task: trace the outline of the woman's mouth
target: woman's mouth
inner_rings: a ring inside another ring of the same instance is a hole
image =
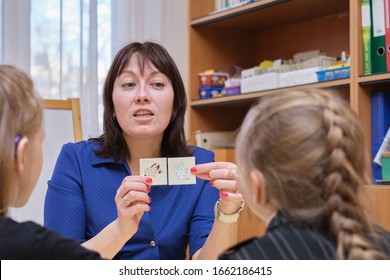
[[[139,110],[135,112],[133,116],[136,117],[147,117],[154,116],[154,115],[151,111],[147,110]]]

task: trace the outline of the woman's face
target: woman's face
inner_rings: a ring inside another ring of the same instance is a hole
[[[113,91],[113,100],[115,116],[124,133],[125,138],[146,138],[154,137],[161,140],[164,132],[170,122],[173,109],[174,92],[171,82],[166,75],[160,72],[151,64],[146,64],[143,75],[141,74],[135,54],[133,56],[121,75],[117,77],[114,84]]]

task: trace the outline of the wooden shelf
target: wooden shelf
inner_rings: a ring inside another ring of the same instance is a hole
[[[263,0],[235,8],[218,12],[214,12],[210,9],[208,14],[195,16],[190,22],[191,27],[195,28],[204,26],[228,29],[236,29],[257,30],[273,28],[273,27],[285,25],[323,16],[340,13],[348,13],[349,6],[347,1],[331,0],[318,0],[314,1],[298,0]]]
[[[297,86],[296,87],[280,88],[273,90],[262,91],[242,94],[230,96],[226,96],[206,99],[198,99],[192,100],[190,104],[194,108],[209,106],[220,106],[229,105],[232,103],[240,103],[247,104],[257,100],[259,97],[267,95],[282,90],[290,89],[313,88],[334,88],[349,87],[349,79],[342,79],[338,80],[328,81],[325,82],[309,84]]]
[[[386,229],[390,231],[390,221],[389,217],[390,211],[390,186],[384,185],[370,185],[365,188],[361,196],[361,200],[363,204],[369,211],[373,217],[375,221]]]
[[[358,82],[362,85],[368,85],[382,83],[389,83],[390,81],[390,73],[381,73],[383,74],[378,74],[372,75],[362,76],[358,78]]]
[[[371,151],[371,92],[388,90],[390,81],[390,72],[367,76],[363,75],[361,24],[361,2],[356,0],[263,0],[227,10],[214,12],[215,0],[205,0],[199,1],[188,0],[189,9],[189,60],[190,66],[188,90],[190,102],[189,115],[190,127],[189,132],[190,143],[195,144],[195,130],[212,131],[236,130],[241,124],[248,110],[260,97],[287,89],[316,88],[331,88],[349,100],[352,109],[356,112],[361,123],[366,137],[367,152]],[[276,89],[208,99],[199,99],[199,86],[198,73],[210,68],[218,71],[231,72],[232,65],[249,68],[259,64],[262,60],[290,59],[295,53],[318,49],[327,55],[337,57],[345,50],[351,57],[350,78],[286,88]],[[366,188],[367,196],[362,196],[363,203],[381,225],[390,230],[390,186],[382,185],[373,185]],[[264,230],[264,224],[251,213],[246,211],[239,234],[241,239],[258,234]],[[217,156],[229,159],[229,152],[219,151]],[[252,224],[245,228],[245,224]]]

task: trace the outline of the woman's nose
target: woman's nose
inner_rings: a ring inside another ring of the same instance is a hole
[[[139,103],[149,103],[150,101],[150,97],[144,90],[140,90],[137,96],[136,97],[136,102]]]

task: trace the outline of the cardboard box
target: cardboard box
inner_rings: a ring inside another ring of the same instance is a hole
[[[246,93],[259,91],[266,90],[274,89],[279,87],[279,84],[278,79],[279,73],[275,72],[270,72],[272,73],[267,73],[248,78],[242,79],[241,82],[241,93]]]
[[[218,131],[208,132],[196,131],[195,134],[196,145],[203,148],[211,150],[213,149],[224,148],[233,148],[235,145],[235,139],[236,135],[234,131]]]
[[[200,86],[224,86],[224,84],[229,75],[226,73],[218,72],[215,72],[211,73],[200,73],[198,74],[199,78]]]
[[[314,68],[309,68],[300,70],[285,72],[283,73],[279,73],[279,87],[285,87],[301,85],[303,84],[316,83],[318,82],[317,73],[317,71],[319,71],[323,69],[320,67],[312,67]]]
[[[381,164],[382,162],[382,180],[385,181],[389,181],[390,179],[390,153],[388,152],[384,152],[382,155]]]
[[[203,86],[199,88],[199,95],[201,99],[205,99],[215,97],[217,97],[221,95],[225,95],[225,93],[223,93],[224,87],[225,86]]]

